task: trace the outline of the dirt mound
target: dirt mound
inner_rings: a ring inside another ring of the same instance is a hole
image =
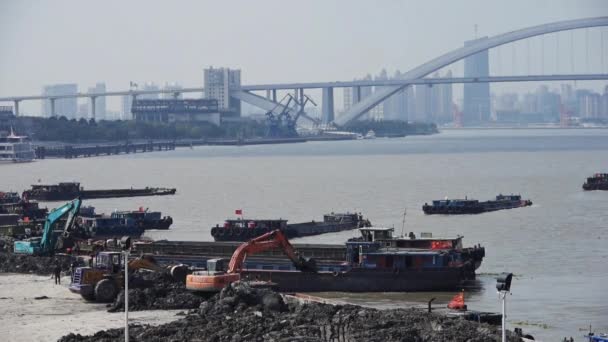
[[[184,283],[174,281],[169,274],[164,273],[150,272],[141,271],[143,272],[137,272],[130,278],[129,301],[129,310],[133,311],[163,309],[167,310],[172,309],[193,309],[198,308],[205,298],[187,290]],[[109,312],[124,311],[124,290],[122,290],[110,306]]]
[[[31,273],[41,275],[48,275],[52,274],[57,261],[60,263],[63,271],[68,271],[70,266],[70,262],[68,258],[58,257],[47,257],[15,254],[11,253],[0,252],[0,272],[11,273]]]
[[[235,283],[201,304],[199,310],[190,312],[186,317],[174,322],[155,327],[133,325],[130,329],[130,337],[132,341],[276,341],[461,341],[500,341],[500,331],[495,327],[443,316],[414,309],[380,310],[370,309],[352,305],[336,306],[315,303],[311,304],[285,303],[282,297],[278,294],[266,289],[254,289],[243,283]],[[90,342],[113,341],[123,338],[123,329],[111,329],[88,336],[69,334],[60,339],[61,342],[84,341]],[[519,337],[509,334],[509,341],[520,341]]]

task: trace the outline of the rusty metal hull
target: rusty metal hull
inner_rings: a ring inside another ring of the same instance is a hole
[[[462,268],[454,268],[450,267],[434,270],[402,270],[398,272],[390,270],[360,269],[354,269],[343,272],[325,272],[311,273],[292,271],[244,270],[241,275],[245,279],[268,281],[276,284],[279,291],[288,292],[324,292],[328,291],[351,292],[393,292],[428,291],[447,291],[460,290],[465,280]]]

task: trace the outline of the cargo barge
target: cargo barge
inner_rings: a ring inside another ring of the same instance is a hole
[[[172,195],[176,193],[176,188],[154,188],[148,187],[140,189],[120,189],[86,190],[77,182],[63,182],[58,184],[48,185],[43,185],[37,184],[31,186],[31,189],[24,191],[22,197],[29,200],[50,201],[60,201],[71,200],[78,197],[82,199],[111,198],[124,197]]]
[[[459,214],[476,214],[493,211],[523,207],[532,205],[532,200],[522,200],[521,195],[505,195],[499,194],[495,200],[484,201],[480,201],[473,199],[454,199],[434,200],[431,205],[425,203],[422,208],[425,214],[429,215],[434,214],[456,215]]]
[[[113,212],[109,215],[82,214],[77,219],[76,225],[80,236],[91,238],[119,238],[123,236],[128,236],[138,238],[147,230],[167,230],[172,225],[173,221],[170,216],[162,217],[161,212],[151,212],[140,207],[140,210],[134,211],[117,211]]]
[[[592,177],[588,177],[586,182],[583,184],[582,188],[585,190],[608,190],[608,173],[597,173]]]
[[[247,241],[276,229],[280,229],[289,239],[301,237],[341,231],[371,226],[370,221],[366,219],[359,213],[331,213],[325,215],[321,222],[313,221],[293,224],[289,224],[287,220],[281,219],[227,219],[222,226],[217,225],[211,229],[211,234],[215,241]]]
[[[459,290],[467,281],[475,279],[475,269],[481,264],[486,250],[480,246],[462,248],[462,236],[454,239],[414,238],[396,238],[392,236],[394,228],[361,228],[362,237],[345,242],[346,258],[341,260],[326,261],[314,272],[304,272],[285,267],[277,269],[264,262],[256,262],[245,263],[240,273],[242,279],[269,282],[273,284],[279,291],[290,292],[314,292],[337,291],[360,292],[443,291]],[[210,271],[198,271],[188,278],[187,287],[194,291],[205,291],[206,287],[203,283],[209,278],[208,274],[218,274],[217,265],[228,264],[226,259],[222,262],[217,258],[212,264],[216,268]],[[294,245],[300,256],[305,254]]]

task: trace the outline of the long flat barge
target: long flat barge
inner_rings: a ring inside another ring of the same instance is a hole
[[[31,189],[24,191],[23,197],[29,200],[50,201],[60,201],[71,200],[78,197],[82,199],[109,198],[148,196],[172,195],[176,193],[176,188],[161,188],[149,187],[137,189],[114,189],[86,190],[77,182],[64,182],[59,184],[47,185],[36,184],[31,186]]]
[[[251,264],[244,266],[239,272],[242,278],[250,280],[273,283],[280,292],[315,292],[336,291],[359,292],[414,291],[443,291],[458,290],[468,281],[475,279],[475,271],[481,263],[485,255],[485,250],[482,246],[462,247],[462,236],[452,239],[425,237],[417,239],[413,236],[409,238],[393,237],[393,228],[370,227],[360,229],[362,237],[346,241],[346,258],[339,260],[326,260],[313,272],[300,271],[289,267],[277,267],[266,262],[250,260]],[[208,291],[208,275],[224,269],[213,268],[213,265],[227,264],[227,260],[221,261],[216,260],[205,270],[196,271],[188,276],[187,289],[194,291]]]
[[[286,237],[290,239],[300,237],[310,236],[347,230],[371,226],[371,222],[363,217],[360,213],[334,213],[324,214],[322,221],[312,221],[292,224],[283,219],[246,219],[242,218],[225,220],[223,226],[217,225],[211,229],[211,234],[215,241],[247,241],[276,229],[280,229]]]
[[[501,195],[503,194],[496,196],[495,200],[483,201],[465,198],[466,199],[454,199],[434,200],[430,205],[425,203],[422,208],[425,214],[429,215],[436,214],[452,215],[465,214],[476,214],[493,211],[523,207],[532,205],[532,200],[523,200],[520,195]]]
[[[191,241],[155,241],[153,242],[142,241],[133,243],[133,254],[150,254],[177,257],[182,257],[195,256],[199,258],[202,256],[213,257],[231,257],[234,252],[241,244],[240,242],[217,242],[201,241],[197,242]],[[293,244],[294,248],[304,257],[313,258],[319,260],[344,260],[346,257],[346,246],[342,244]],[[257,254],[260,257],[279,259],[286,260],[283,251],[273,249]]]

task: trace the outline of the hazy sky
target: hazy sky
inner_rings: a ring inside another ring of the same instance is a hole
[[[529,26],[561,20],[608,15],[608,0],[574,1],[555,0],[549,1],[516,0],[494,1],[483,0],[457,1],[333,1],[329,0],[309,1],[113,1],[56,0],[52,1],[0,0],[0,96],[39,94],[44,84],[75,82],[84,90],[98,81],[105,81],[108,90],[127,89],[130,81],[162,83],[176,81],[184,86],[202,86],[202,68],[212,65],[242,68],[242,84],[277,82],[349,80],[369,73],[376,74],[384,67],[392,74],[396,69],[406,71],[434,57],[460,46],[474,35],[474,24],[478,24],[478,35],[493,35]],[[536,61],[543,43],[546,57],[544,72],[571,72],[570,40],[575,38],[576,71],[608,71],[608,28],[598,28],[550,36],[492,50],[490,54],[493,74],[516,74],[528,71],[524,49],[529,45],[531,58]],[[541,73],[540,62],[531,63],[532,73]],[[38,110],[40,104],[24,106]],[[586,48],[585,39],[592,41]],[[599,89],[597,82],[590,85]]]

